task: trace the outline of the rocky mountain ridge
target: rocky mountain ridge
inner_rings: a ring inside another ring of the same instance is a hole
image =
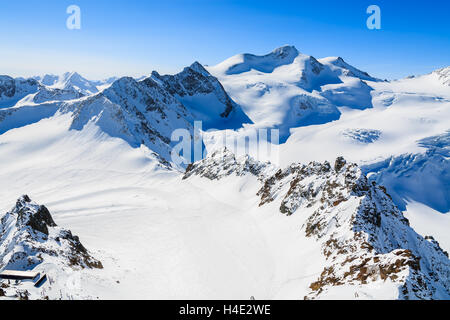
[[[236,159],[232,153],[224,150],[188,167],[184,178],[188,179],[195,175],[213,180],[232,175],[242,176],[248,174],[257,176],[263,185],[257,194],[260,199],[260,207],[273,203],[277,204],[280,213],[288,216],[295,215],[309,214],[306,224],[299,226],[299,231],[306,237],[313,238],[322,246],[322,254],[327,261],[318,279],[310,285],[311,292],[304,299],[326,298],[329,292],[344,286],[356,286],[369,288],[370,285],[383,286],[393,286],[398,289],[398,299],[450,299],[450,261],[447,254],[432,237],[425,238],[416,233],[409,225],[408,221],[394,204],[386,189],[367,179],[357,165],[348,163],[342,158],[338,158],[333,166],[329,163],[293,164],[285,169],[280,169],[273,173],[273,167],[259,163],[251,159]]]
[[[53,260],[57,259],[61,264],[75,268],[102,268],[102,263],[91,256],[91,255],[81,243],[78,237],[73,235],[70,231],[57,226],[47,208],[32,201],[28,196],[24,195],[18,199],[16,205],[8,212],[1,217],[0,224],[0,269],[27,270],[31,270],[40,264],[47,260]]]
[[[71,113],[73,120],[69,129],[82,130],[89,123],[93,123],[110,136],[124,139],[133,147],[145,145],[159,158],[164,165],[170,166],[172,143],[172,133],[178,129],[186,129],[193,137],[194,121],[203,121],[201,129],[205,130],[214,127],[224,129],[236,129],[251,121],[228,95],[218,80],[209,73],[198,61],[178,74],[171,76],[161,76],[155,72],[149,77],[139,80],[129,77],[123,77],[115,81],[109,86],[100,91],[88,89],[94,85],[75,73],[65,74],[63,78],[46,76],[42,78],[40,84],[34,79],[28,80],[35,85],[34,91],[28,95],[20,96],[21,101],[13,107],[0,110],[0,130],[4,132],[17,127],[30,124],[59,113]],[[5,78],[4,85],[0,87],[0,92],[12,97],[14,92],[12,85],[14,79]]]

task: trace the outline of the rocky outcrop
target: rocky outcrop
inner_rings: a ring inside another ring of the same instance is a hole
[[[1,217],[0,222],[0,270],[6,269],[19,270],[31,270],[43,263],[50,263],[64,267],[70,267],[75,269],[94,268],[100,269],[103,268],[102,263],[93,257],[89,252],[81,243],[79,238],[71,233],[71,231],[58,227],[54,221],[49,211],[45,206],[39,205],[32,201],[28,196],[25,195],[18,199],[16,205],[8,212]]]
[[[193,176],[198,176],[213,180],[219,180],[230,175],[243,176],[249,173],[257,177],[261,180],[263,180],[267,174],[274,171],[275,167],[269,163],[263,163],[256,161],[248,155],[237,156],[226,148],[215,151],[204,160],[190,164],[187,168],[183,178],[185,180]]]
[[[343,76],[358,78],[365,81],[373,81],[377,82],[380,81],[380,80],[371,76],[366,72],[358,69],[354,67],[349,64],[341,57],[328,57],[330,58],[325,58],[320,61],[322,61],[330,65],[334,66],[336,71],[341,75],[345,75]]]
[[[57,89],[65,91],[70,91],[75,92],[83,96],[86,95],[90,95],[99,92],[97,85],[101,85],[108,81],[91,81],[86,79],[76,72],[67,72],[61,75],[52,75],[48,74],[41,76],[34,77],[34,79],[40,82],[44,86],[50,87],[53,89]]]

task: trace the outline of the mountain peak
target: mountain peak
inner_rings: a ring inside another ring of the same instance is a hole
[[[57,226],[50,214],[48,210],[45,206],[39,206],[33,203],[27,195],[23,195],[17,200],[15,209],[12,211],[17,214],[17,227],[24,227],[29,226],[32,230],[40,232],[46,235],[49,233],[48,228]]]
[[[110,88],[125,86],[127,86],[131,84],[137,84],[137,81],[133,78],[128,76],[124,76],[119,78],[112,83]]]
[[[358,78],[362,80],[373,81],[381,81],[371,76],[366,72],[359,69],[351,65],[345,61],[342,57],[338,56],[339,57],[330,57],[319,59],[320,63],[328,65],[332,67],[333,69],[341,71],[342,75]]]
[[[289,56],[295,56],[299,54],[299,52],[294,45],[285,45],[283,46],[282,46],[273,50],[271,54],[272,54],[280,58],[285,58]]]
[[[438,79],[445,85],[450,86],[450,66],[449,66],[437,70],[432,73],[435,74],[440,78]]]
[[[62,75],[69,77],[69,78],[74,77],[82,77],[78,72],[74,71],[68,71],[70,72],[66,72]]]
[[[270,53],[263,55],[257,55],[246,53],[234,56],[211,68],[212,70],[229,75],[240,74],[254,70],[265,73],[272,73],[276,68],[293,63],[300,53],[294,46],[286,45],[275,49]]]
[[[188,68],[190,68],[195,71],[201,74],[206,76],[210,76],[210,74],[204,67],[204,66],[197,61],[196,61]]]

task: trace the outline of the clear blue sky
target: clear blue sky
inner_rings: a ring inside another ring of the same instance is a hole
[[[27,76],[45,73],[58,73],[75,70],[90,78],[101,78],[114,75],[144,75],[156,70],[165,73],[174,73],[196,60],[204,64],[213,65],[233,55],[246,52],[264,55],[277,47],[287,44],[295,45],[301,52],[320,58],[327,56],[341,56],[350,63],[376,76],[390,79],[415,74],[427,73],[435,69],[450,65],[450,25],[449,21],[450,1],[446,0],[419,1],[415,0],[355,0],[351,1],[325,0],[268,1],[232,0],[140,0],[28,0],[0,1],[0,74],[9,74],[15,76]],[[368,30],[366,26],[366,8],[373,3],[379,5],[382,13],[382,30]],[[75,3],[81,8],[82,30],[67,30],[66,25],[66,7]]]

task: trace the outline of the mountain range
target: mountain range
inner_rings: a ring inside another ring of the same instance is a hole
[[[0,189],[0,269],[40,270],[48,273],[52,282],[38,289],[26,283],[0,290],[0,295],[9,298],[57,298],[244,299],[381,299],[450,299],[449,221],[450,199],[450,120],[450,66],[425,75],[390,81],[378,79],[337,57],[316,58],[300,52],[293,46],[283,46],[265,55],[239,54],[211,67],[196,62],[174,75],[161,75],[155,71],[143,78],[123,77],[91,82],[75,72],[24,79],[0,75],[0,179],[5,182]],[[172,160],[174,130],[183,129],[195,140],[194,121],[202,121],[203,158],[193,163],[180,165]],[[257,151],[237,145],[231,150],[223,139],[223,134],[244,140],[255,130],[280,130],[272,155],[262,158]]]

